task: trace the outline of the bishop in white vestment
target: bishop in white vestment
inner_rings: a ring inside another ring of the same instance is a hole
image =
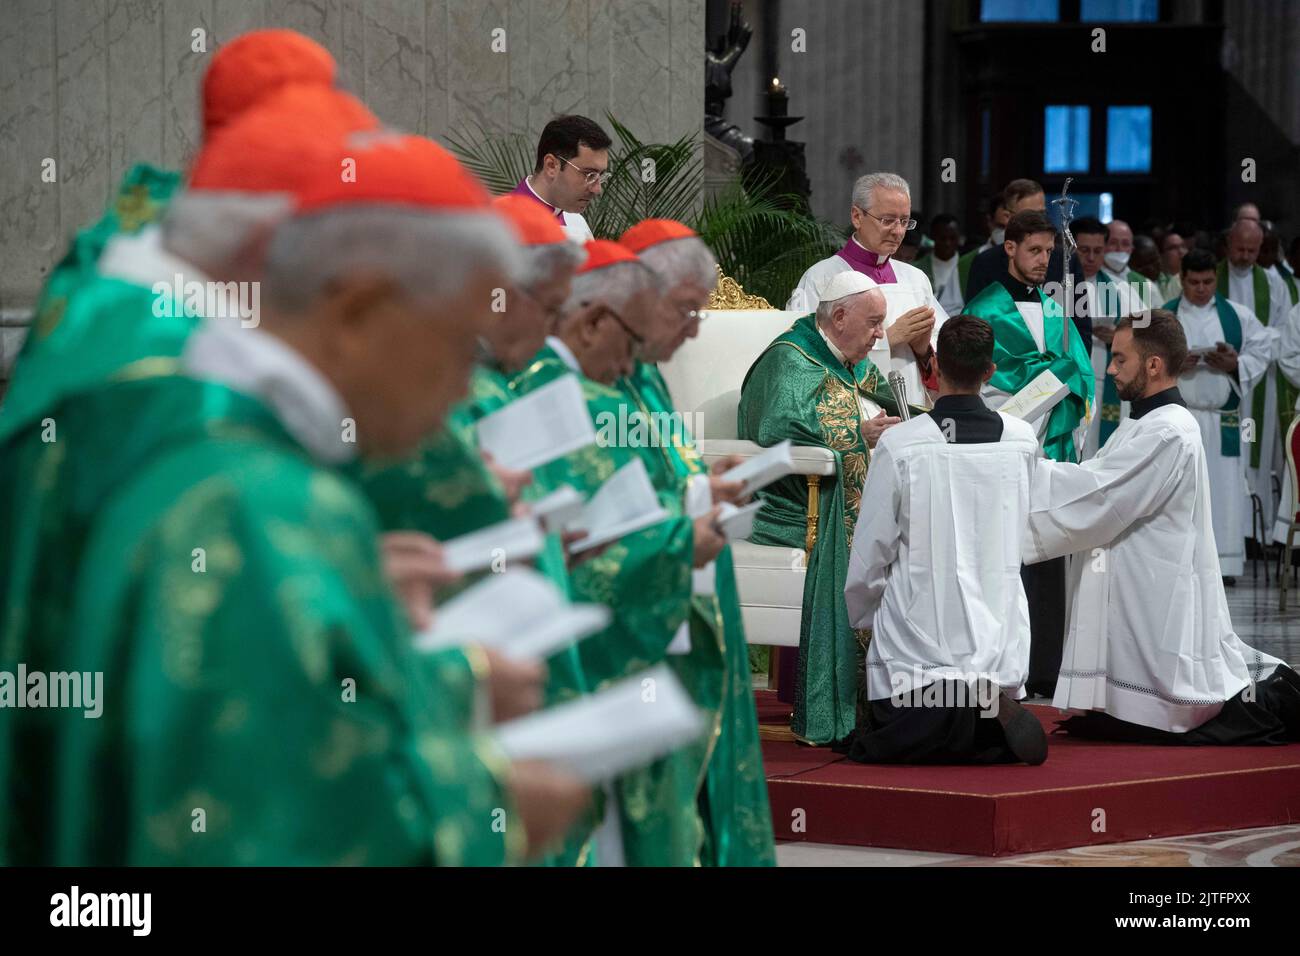
[[[1112,371],[1122,396],[1131,400],[1131,413],[1096,457],[1078,466],[1041,459],[1034,476],[1025,561],[1075,553],[1070,620],[1054,706],[1088,713],[1064,722],[1065,730],[1091,737],[1165,743],[1280,743],[1300,738],[1300,678],[1279,660],[1245,645],[1233,630],[1225,596],[1211,518],[1211,480],[1200,420],[1184,403],[1170,367],[1182,367],[1187,343],[1170,312],[1155,310],[1149,327],[1136,329],[1122,320],[1112,345]]]

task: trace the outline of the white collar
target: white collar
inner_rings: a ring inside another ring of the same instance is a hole
[[[531,174],[527,174],[524,181],[526,187],[534,197],[548,207],[554,213],[564,214],[560,208],[546,200],[537,193],[531,184]]]
[[[850,240],[867,254],[875,256],[877,260],[875,263],[876,266],[882,266],[890,257],[886,254],[880,254],[866,248],[860,241],[856,239],[856,235],[851,235]]]
[[[564,341],[557,336],[551,335],[546,337],[545,342],[560,358],[570,370],[580,375],[582,374],[582,369],[574,354]]]
[[[208,321],[189,338],[181,361],[188,374],[198,379],[218,382],[263,401],[289,433],[319,460],[334,464],[345,462],[356,456],[356,445],[343,440],[344,420],[350,416],[344,401],[332,384],[297,351],[276,337],[259,329]]]
[[[1248,277],[1253,273],[1254,265],[1249,266],[1244,269],[1240,269],[1229,262],[1229,269],[1230,275],[1236,278],[1241,279]]]
[[[816,323],[817,330],[835,358],[842,366],[848,366],[848,361],[846,355],[833,342],[819,323]]]
[[[161,240],[161,230],[157,224],[151,224],[133,235],[116,235],[108,241],[95,267],[101,276],[151,288],[158,282],[173,284],[180,275],[184,282],[208,283],[209,277],[194,265],[181,259],[164,249]]]

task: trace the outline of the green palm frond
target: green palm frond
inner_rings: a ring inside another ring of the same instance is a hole
[[[444,138],[450,151],[481,180],[493,195],[502,195],[514,189],[520,180],[533,171],[536,147],[523,134],[495,135],[487,134],[480,125],[474,124],[446,134]]]
[[[616,239],[629,227],[646,218],[669,218],[687,222],[696,212],[703,183],[703,163],[697,137],[685,136],[670,144],[645,144],[610,114],[606,114],[617,140],[610,156],[610,178],[599,198],[592,203],[585,216],[596,237]]]

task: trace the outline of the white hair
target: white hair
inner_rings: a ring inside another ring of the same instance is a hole
[[[713,289],[717,283],[717,260],[706,244],[699,237],[681,237],[652,245],[638,254],[640,259],[658,274],[666,286],[672,287],[689,282],[705,289]]]
[[[357,270],[373,270],[391,277],[407,292],[424,297],[443,298],[459,294],[468,278],[492,267],[502,272],[505,280],[516,281],[524,272],[524,257],[510,228],[500,217],[471,213],[429,213],[402,206],[376,204],[338,207],[287,220],[276,231],[267,252],[264,281],[266,296],[277,308],[292,312],[306,311],[323,293],[331,280]]]
[[[575,276],[571,288],[570,294],[563,307],[564,312],[572,312],[584,303],[598,300],[606,303],[619,312],[623,311],[634,297],[648,289],[657,289],[661,286],[658,276],[647,266],[640,262],[630,262],[624,261]]]
[[[209,272],[220,272],[235,259],[255,234],[282,221],[292,210],[292,196],[286,193],[213,190],[183,190],[172,198],[160,225],[164,250]]]
[[[872,199],[872,192],[877,189],[900,192],[907,196],[910,203],[910,188],[906,180],[897,174],[886,172],[874,172],[863,176],[857,179],[852,190],[852,204],[862,210],[867,211]]]
[[[530,246],[526,246],[522,251],[525,266],[519,283],[526,288],[551,280],[563,267],[577,268],[585,258],[585,252],[581,246],[565,238],[562,242]]]
[[[883,293],[879,288],[875,287],[827,301],[827,300],[820,301],[816,309],[816,320],[819,325],[825,326],[831,321],[836,307],[842,306],[847,307],[856,297],[877,294],[883,298]]]

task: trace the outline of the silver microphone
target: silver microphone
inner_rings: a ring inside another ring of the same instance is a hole
[[[898,417],[904,421],[910,420],[911,414],[907,402],[905,382],[902,373],[898,371],[893,371],[888,374],[888,381],[897,401],[899,413]]]

